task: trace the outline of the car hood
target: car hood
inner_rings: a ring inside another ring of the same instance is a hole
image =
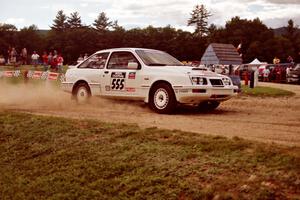
[[[197,76],[216,77],[222,77],[225,75],[218,74],[214,72],[201,69],[201,68],[185,66],[165,66],[161,67],[154,67],[158,70],[162,72],[169,73],[173,73],[178,74],[178,73]]]

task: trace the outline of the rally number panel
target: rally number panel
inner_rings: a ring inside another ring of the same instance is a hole
[[[126,76],[126,72],[112,72],[111,75],[110,87],[112,91],[125,91]]]

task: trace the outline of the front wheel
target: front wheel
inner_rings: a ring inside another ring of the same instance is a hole
[[[173,90],[169,84],[165,83],[162,83],[155,86],[151,89],[150,94],[149,100],[150,106],[155,112],[162,114],[169,114],[173,112],[177,104],[175,95]]]
[[[220,104],[220,102],[216,101],[206,101],[201,103],[198,105],[198,106],[201,111],[211,111],[216,109]]]
[[[89,87],[86,83],[81,83],[77,85],[75,89],[74,96],[76,100],[79,104],[83,104],[88,102],[91,95],[91,93]]]

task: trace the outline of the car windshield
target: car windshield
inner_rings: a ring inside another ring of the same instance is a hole
[[[141,58],[146,65],[151,66],[183,66],[183,64],[175,58],[168,54],[164,52],[155,50],[136,50],[136,52]]]

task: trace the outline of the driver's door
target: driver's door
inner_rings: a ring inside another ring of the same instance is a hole
[[[139,75],[140,71],[139,69],[141,65],[136,58],[131,52],[127,51],[122,51],[118,52],[113,52],[110,57],[106,68],[103,73],[103,82],[102,87],[103,94],[107,96],[126,97],[134,97],[138,95],[138,89],[140,85],[141,79]],[[132,68],[132,64],[135,65],[136,63],[136,67]]]

